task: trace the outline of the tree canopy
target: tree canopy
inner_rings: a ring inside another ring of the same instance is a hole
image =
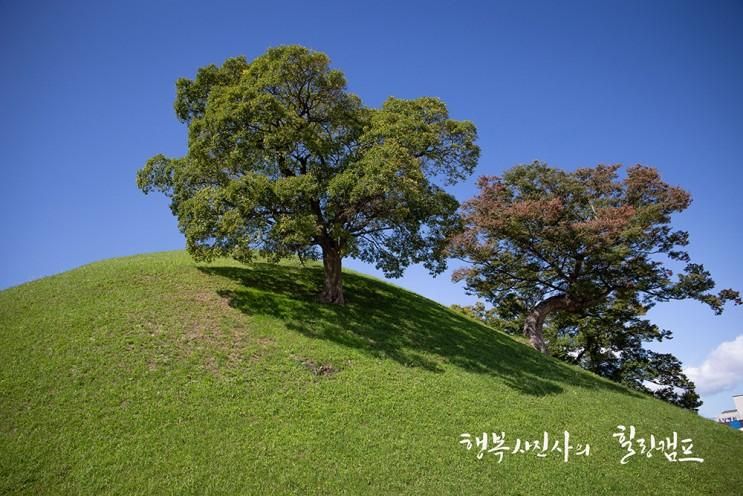
[[[522,316],[524,333],[537,350],[548,352],[543,330],[545,319],[555,313],[579,316],[591,309],[609,308],[617,302],[648,308],[657,302],[691,298],[703,302],[719,314],[728,300],[741,304],[739,292],[727,289],[714,293],[715,283],[703,265],[692,262],[685,248],[689,241],[688,233],[671,227],[671,215],[689,207],[691,197],[685,190],[664,183],[655,169],[639,165],[628,167],[625,177],[619,178],[619,165],[604,165],[567,172],[537,162],[511,168],[501,177],[484,177],[479,180],[479,194],[463,206],[465,229],[451,242],[450,253],[469,264],[455,272],[454,279],[465,281],[467,289],[493,304]],[[680,272],[674,277],[674,264],[682,264]],[[610,318],[611,312],[604,312],[604,318]]]
[[[188,151],[183,157],[153,156],[137,174],[137,184],[145,193],[156,190],[168,195],[191,254],[200,261],[224,255],[248,262],[257,252],[277,259],[292,255],[323,259],[325,275],[324,301],[342,304],[341,260],[349,256],[373,263],[388,276],[399,276],[410,263],[423,263],[434,272],[443,270],[445,241],[457,224],[457,201],[441,187],[471,175],[479,157],[474,124],[450,119],[445,104],[436,98],[387,99],[380,108],[369,108],[347,89],[343,73],[331,67],[327,55],[298,46],[283,46],[269,50],[249,63],[243,56],[226,60],[222,66],[209,65],[198,70],[195,79],[178,79],[175,106],[176,116],[188,126]]]

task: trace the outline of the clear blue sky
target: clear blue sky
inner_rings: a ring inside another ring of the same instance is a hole
[[[448,104],[453,117],[470,119],[478,126],[483,153],[476,175],[497,174],[515,164],[539,159],[566,169],[602,163],[641,163],[659,168],[667,181],[689,188],[695,200],[690,209],[676,220],[692,234],[691,252],[711,270],[721,286],[743,288],[743,264],[740,256],[743,171],[743,2],[700,1],[474,2],[286,2],[19,2],[0,0],[0,54],[2,58],[0,140],[2,179],[0,183],[0,287],[6,287],[103,258],[184,247],[164,197],[142,195],[135,187],[135,171],[154,153],[183,154],[187,130],[175,119],[172,107],[176,77],[192,76],[198,67],[240,54],[253,58],[270,46],[297,43],[328,53],[336,66],[345,72],[351,89],[373,106],[389,97],[439,96]],[[675,339],[661,348],[677,354],[687,365],[698,366],[721,343],[743,334],[743,308],[731,309],[719,318],[695,302],[663,305],[652,313],[657,322],[675,331]],[[445,277],[431,279],[423,270],[412,269],[398,283],[447,304],[473,301]],[[727,391],[704,395],[703,414],[712,415],[732,406],[731,393],[743,393],[741,376]],[[461,200],[474,194],[474,179],[453,189]],[[368,272],[373,270],[353,262],[346,265]]]

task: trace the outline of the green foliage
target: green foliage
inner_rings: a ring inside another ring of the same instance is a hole
[[[545,330],[550,352],[557,357],[639,391],[651,394],[665,401],[696,411],[702,404],[695,390],[694,383],[684,374],[681,362],[672,354],[655,352],[644,347],[647,342],[659,342],[673,337],[671,331],[662,329],[643,317],[648,309],[640,304],[637,297],[623,299],[611,298],[601,304],[579,313],[560,312],[556,314]]]
[[[449,306],[452,310],[463,314],[480,321],[489,326],[513,336],[518,334],[522,330],[523,322],[522,313],[524,309],[513,300],[514,305],[509,305],[508,302],[501,302],[500,305],[487,307],[483,302],[479,301],[474,304],[469,306],[463,306],[455,304]]]
[[[183,158],[152,157],[138,173],[136,182],[144,192],[161,191],[171,198],[171,207],[186,238],[188,251],[199,261],[225,255],[247,261],[255,251],[278,259],[296,254],[308,259],[318,257],[318,250],[338,264],[343,257],[350,256],[374,263],[389,276],[400,276],[408,264],[423,262],[433,271],[444,270],[443,246],[447,237],[458,224],[457,201],[436,183],[452,183],[470,175],[477,162],[476,129],[470,122],[450,120],[445,104],[434,97],[409,100],[390,98],[378,109],[365,107],[359,98],[347,91],[343,73],[331,67],[327,55],[298,46],[275,47],[249,63],[245,58],[228,59],[221,67],[210,65],[199,70],[194,80],[178,79],[175,106],[177,117],[188,125],[188,151]]]
[[[108,260],[0,292],[0,494],[477,494],[482,493],[580,495],[647,494],[738,494],[743,478],[735,461],[743,456],[740,433],[538,353],[500,332],[466,318],[420,296],[368,277],[346,272],[349,299],[344,306],[318,304],[313,296],[324,271],[317,265],[255,263],[246,267],[225,258],[197,265],[182,251]],[[530,454],[507,454],[502,464],[489,454],[480,460],[457,443],[462,432],[504,431],[510,448],[516,438],[539,438],[545,430],[556,438],[568,429],[572,442],[591,443],[590,457],[572,457],[566,465],[557,451],[542,459]],[[618,425],[636,425],[639,435],[692,437],[695,452],[706,460],[701,464],[667,462],[663,456],[633,457],[627,465],[618,464],[624,453],[612,435]]]
[[[544,330],[549,354],[555,357],[638,391],[646,393],[673,404],[695,411],[702,405],[694,384],[684,373],[681,362],[671,354],[653,352],[643,347],[649,342],[673,338],[671,331],[661,329],[642,317],[647,311],[636,299],[622,300],[613,299],[579,313],[557,312],[547,323]],[[523,309],[511,306],[504,302],[496,307],[487,307],[481,301],[469,306],[452,305],[451,309],[478,320],[491,327],[515,336],[524,326]]]

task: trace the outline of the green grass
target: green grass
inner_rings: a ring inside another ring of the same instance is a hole
[[[674,494],[741,495],[743,435],[688,412],[634,392],[530,350],[525,344],[452,312],[437,303],[385,283],[354,273],[345,273],[346,307],[323,305],[314,299],[322,277],[318,267],[260,264],[245,267],[227,260],[199,266],[180,251],[108,260],[0,292],[0,494],[56,494]],[[462,432],[505,431],[507,442],[560,435],[566,429],[576,443],[590,443],[590,457],[572,456],[567,464],[556,451],[541,459],[532,454],[506,454],[502,463],[487,453],[481,460],[458,443]],[[694,440],[694,451],[705,463],[669,463],[659,453],[651,458],[634,456],[626,466],[618,463],[624,452],[612,436],[618,424],[635,425],[639,435],[664,437],[675,431]]]

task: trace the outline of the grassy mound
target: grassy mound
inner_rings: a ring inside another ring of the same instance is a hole
[[[742,494],[743,434],[538,354],[516,340],[452,312],[437,303],[391,285],[354,273],[345,273],[346,307],[319,304],[315,297],[322,275],[318,267],[260,264],[245,267],[229,261],[195,265],[182,251],[108,260],[0,292],[0,493],[55,494],[341,494]],[[571,452],[567,464],[559,451],[504,454],[502,462],[491,452],[478,459],[477,445],[468,450],[459,442],[461,433],[481,434],[504,431],[509,449],[517,440],[541,440],[546,430],[553,444],[568,430],[572,444],[590,444],[588,457]],[[638,436],[693,438],[693,453],[705,462],[669,462],[658,450],[649,458],[638,453],[622,466],[619,461],[626,453],[612,435],[620,424],[636,426]]]

